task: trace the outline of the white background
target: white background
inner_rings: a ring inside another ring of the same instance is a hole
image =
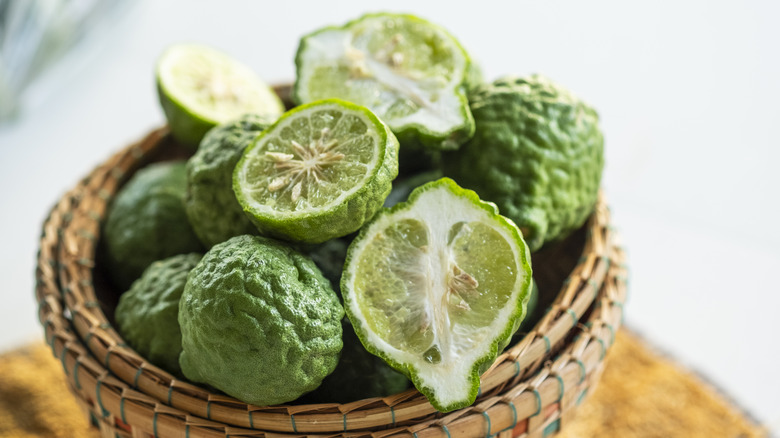
[[[631,277],[626,323],[688,367],[706,376],[762,421],[780,427],[780,345],[778,338],[780,247],[780,139],[780,2],[662,1],[650,2],[590,1],[444,3],[396,0],[390,8],[379,2],[260,2],[256,1],[178,2],[145,0],[126,7],[113,21],[84,41],[28,92],[20,119],[0,127],[0,227],[0,351],[43,338],[33,297],[34,261],[40,227],[47,211],[70,186],[113,152],[164,122],[153,83],[153,65],[161,50],[172,42],[193,41],[217,46],[248,64],[269,82],[290,81],[294,76],[293,58],[300,35],[327,24],[340,24],[367,11],[388,10],[416,13],[448,28],[481,64],[488,79],[505,74],[543,73],[569,88],[599,110],[606,139],[607,164],[603,181],[616,224],[628,249]]]

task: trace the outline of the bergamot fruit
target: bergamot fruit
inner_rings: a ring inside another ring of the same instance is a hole
[[[519,231],[513,223],[500,215],[494,204],[481,201],[474,191],[462,189],[450,179],[443,178],[414,189],[407,201],[380,213],[362,229],[349,248],[341,285],[347,315],[365,348],[382,358],[395,369],[406,375],[439,411],[445,412],[468,406],[476,400],[480,376],[493,362],[506,345],[524,317],[531,284],[530,255]]]
[[[109,275],[120,290],[126,290],[143,272],[151,263],[174,255],[202,251],[202,245],[189,224],[184,206],[184,197],[186,189],[186,176],[184,161],[154,163],[141,169],[119,190],[110,207],[104,227],[103,238],[103,246]]]
[[[456,148],[473,134],[474,122],[469,111],[466,91],[470,80],[477,80],[478,73],[470,67],[470,58],[459,42],[444,29],[423,19],[407,14],[376,13],[363,16],[340,27],[325,27],[301,38],[296,57],[297,74],[292,96],[300,104],[328,98],[340,98],[367,106],[389,125],[404,144],[420,144],[435,150]]]
[[[275,118],[283,112],[284,108],[279,98],[268,85],[259,78],[251,69],[224,53],[206,46],[194,44],[177,44],[165,49],[157,64],[156,77],[159,99],[173,135],[180,143],[195,148],[208,130],[219,124],[225,123],[247,113],[260,114]]]
[[[246,147],[265,129],[275,121],[263,115],[247,114],[236,120],[218,126],[210,130],[202,140],[197,151],[187,162],[187,190],[185,200],[186,212],[193,229],[207,249],[232,237],[245,234],[257,234],[257,229],[244,213],[235,196],[232,185],[233,172]]]
[[[188,274],[201,258],[201,254],[192,253],[178,255],[152,263],[132,285],[130,289],[121,295],[114,314],[117,326],[124,339],[135,351],[155,365],[177,376],[182,376],[179,364],[179,355],[181,351],[181,332],[178,321],[179,301],[185,286]]]
[[[471,96],[471,108],[477,127],[474,137],[457,151],[443,154],[444,173],[465,187],[475,190],[481,197],[497,204],[502,214],[512,219],[520,228],[531,250],[535,251],[548,242],[562,239],[583,224],[593,210],[597,199],[604,162],[603,151],[603,137],[598,124],[599,120],[596,111],[559,85],[540,75],[534,75],[523,78],[507,77],[478,88]]]
[[[398,174],[398,141],[387,126],[365,107],[336,99],[329,99],[297,107],[284,114],[274,125],[262,132],[255,142],[247,148],[235,169],[233,186],[238,201],[261,232],[288,240],[312,243],[319,243],[354,232],[376,213],[391,190],[392,181]]]
[[[243,235],[232,238],[211,248],[189,275],[180,303],[179,319],[182,335],[181,369],[186,377],[194,382],[206,383],[244,402],[259,405],[272,405],[294,400],[304,393],[314,390],[336,367],[342,347],[342,331],[341,322],[344,312],[336,294],[311,260],[285,245],[267,238]]]

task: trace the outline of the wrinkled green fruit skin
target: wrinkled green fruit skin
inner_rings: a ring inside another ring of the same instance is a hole
[[[342,321],[344,345],[339,363],[334,372],[324,379],[321,385],[314,391],[304,396],[300,401],[307,403],[347,403],[367,398],[382,397],[401,392],[409,388],[410,382],[404,375],[396,371],[388,365],[380,358],[368,352],[359,340],[347,318]]]
[[[152,164],[141,169],[120,189],[112,203],[104,226],[103,243],[108,272],[116,287],[121,290],[127,290],[133,281],[139,278],[143,272],[151,263],[174,255],[202,251],[202,245],[189,224],[184,206],[186,183],[185,163],[181,161]]]
[[[336,367],[342,347],[342,333],[341,320],[345,314],[337,296],[314,263],[307,257],[290,248],[271,239],[246,235],[236,237],[214,246],[190,273],[180,302],[179,313],[183,350],[179,360],[184,375],[190,380],[210,385],[244,402],[256,405],[272,405],[294,400],[304,393],[314,390]]]
[[[179,364],[179,355],[181,351],[181,333],[178,322],[179,301],[184,289],[188,273],[198,262],[203,255],[196,253],[178,255],[153,263],[146,269],[141,277],[133,283],[130,289],[121,296],[115,311],[115,318],[118,328],[124,339],[135,351],[155,365],[179,377],[183,376]]]
[[[513,220],[520,228],[531,250],[535,251],[548,242],[562,239],[581,226],[593,210],[597,199],[604,162],[603,149],[603,136],[598,125],[599,119],[596,111],[562,87],[539,75],[521,78],[507,77],[477,88],[470,97],[471,110],[476,122],[475,136],[457,151],[443,155],[444,174],[454,179],[460,184],[476,191],[481,198],[497,203],[502,214]]]
[[[265,129],[275,121],[260,115],[248,114],[236,120],[211,129],[202,140],[197,151],[187,162],[187,191],[185,201],[186,213],[195,232],[203,244],[209,248],[232,237],[245,234],[257,234],[257,229],[244,213],[235,196],[232,186],[233,172],[246,147]]]

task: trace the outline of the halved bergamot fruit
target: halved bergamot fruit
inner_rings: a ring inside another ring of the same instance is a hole
[[[420,143],[432,149],[455,149],[474,134],[474,122],[469,109],[466,94],[471,62],[466,52],[456,39],[442,28],[418,17],[402,14],[379,13],[366,15],[341,27],[327,27],[302,37],[296,56],[297,76],[293,91],[294,97],[300,104],[326,98],[342,98],[368,107],[389,124],[402,143]]]
[[[273,125],[264,131],[245,151],[234,172],[233,187],[239,203],[261,232],[289,240],[318,243],[356,231],[380,209],[391,188],[392,181],[398,174],[398,141],[387,126],[367,108],[337,99],[329,99],[297,107],[287,112]]]
[[[195,148],[208,130],[215,126],[232,120],[246,113],[252,113],[275,118],[285,111],[280,99],[267,84],[263,81],[247,66],[219,51],[206,46],[194,44],[178,44],[170,47],[163,52],[157,64],[156,76],[159,98],[173,136],[181,143]]]
[[[364,227],[350,246],[341,284],[347,314],[365,347],[408,377],[439,411],[446,412],[468,406],[476,399],[481,375],[493,362],[506,345],[524,317],[532,279],[529,253],[518,229],[511,221],[499,215],[495,204],[481,201],[474,191],[463,189],[447,177],[416,188],[407,201],[381,213]]]

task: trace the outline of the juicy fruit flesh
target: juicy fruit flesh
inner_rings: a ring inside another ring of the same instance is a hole
[[[495,313],[505,305],[511,294],[517,273],[514,269],[514,254],[508,243],[491,227],[477,221],[457,223],[450,227],[445,247],[436,250],[432,232],[425,223],[415,219],[407,219],[393,224],[375,235],[358,265],[356,287],[365,292],[360,304],[370,328],[395,348],[416,354],[429,363],[453,362],[491,335],[484,329],[489,327]],[[490,270],[496,266],[505,266],[506,270],[498,275]]]
[[[177,46],[166,54],[160,72],[162,82],[167,90],[186,107],[193,109],[202,116],[217,123],[222,123],[246,113],[271,114],[278,114],[283,111],[278,99],[267,86],[258,79],[252,71],[219,52],[199,46],[185,46]]]
[[[360,323],[363,343],[398,369],[404,371],[439,410],[446,411],[473,403],[479,383],[478,368],[496,358],[500,343],[509,338],[518,318],[522,318],[531,273],[526,249],[516,228],[498,215],[493,205],[479,201],[475,193],[461,189],[450,180],[444,179],[426,185],[413,192],[409,201],[380,216],[366,228],[351,246],[342,286],[350,318],[356,326]]]
[[[312,48],[304,53],[305,62],[315,67],[301,75],[306,101],[332,97],[335,89],[341,98],[361,103],[371,108],[394,129],[418,123],[435,132],[444,132],[465,123],[460,101],[453,90],[462,84],[466,62],[462,50],[438,29],[415,22],[408,22],[396,17],[370,17],[345,29],[330,29],[308,37],[307,44]]]
[[[299,112],[296,117],[290,117],[260,139],[260,143],[249,152],[247,164],[241,169],[242,189],[256,204],[256,209],[276,214],[283,213],[294,214],[338,204],[359,188],[373,173],[379,158],[379,138],[373,130],[373,124],[361,115],[337,107],[325,106],[304,114]]]

